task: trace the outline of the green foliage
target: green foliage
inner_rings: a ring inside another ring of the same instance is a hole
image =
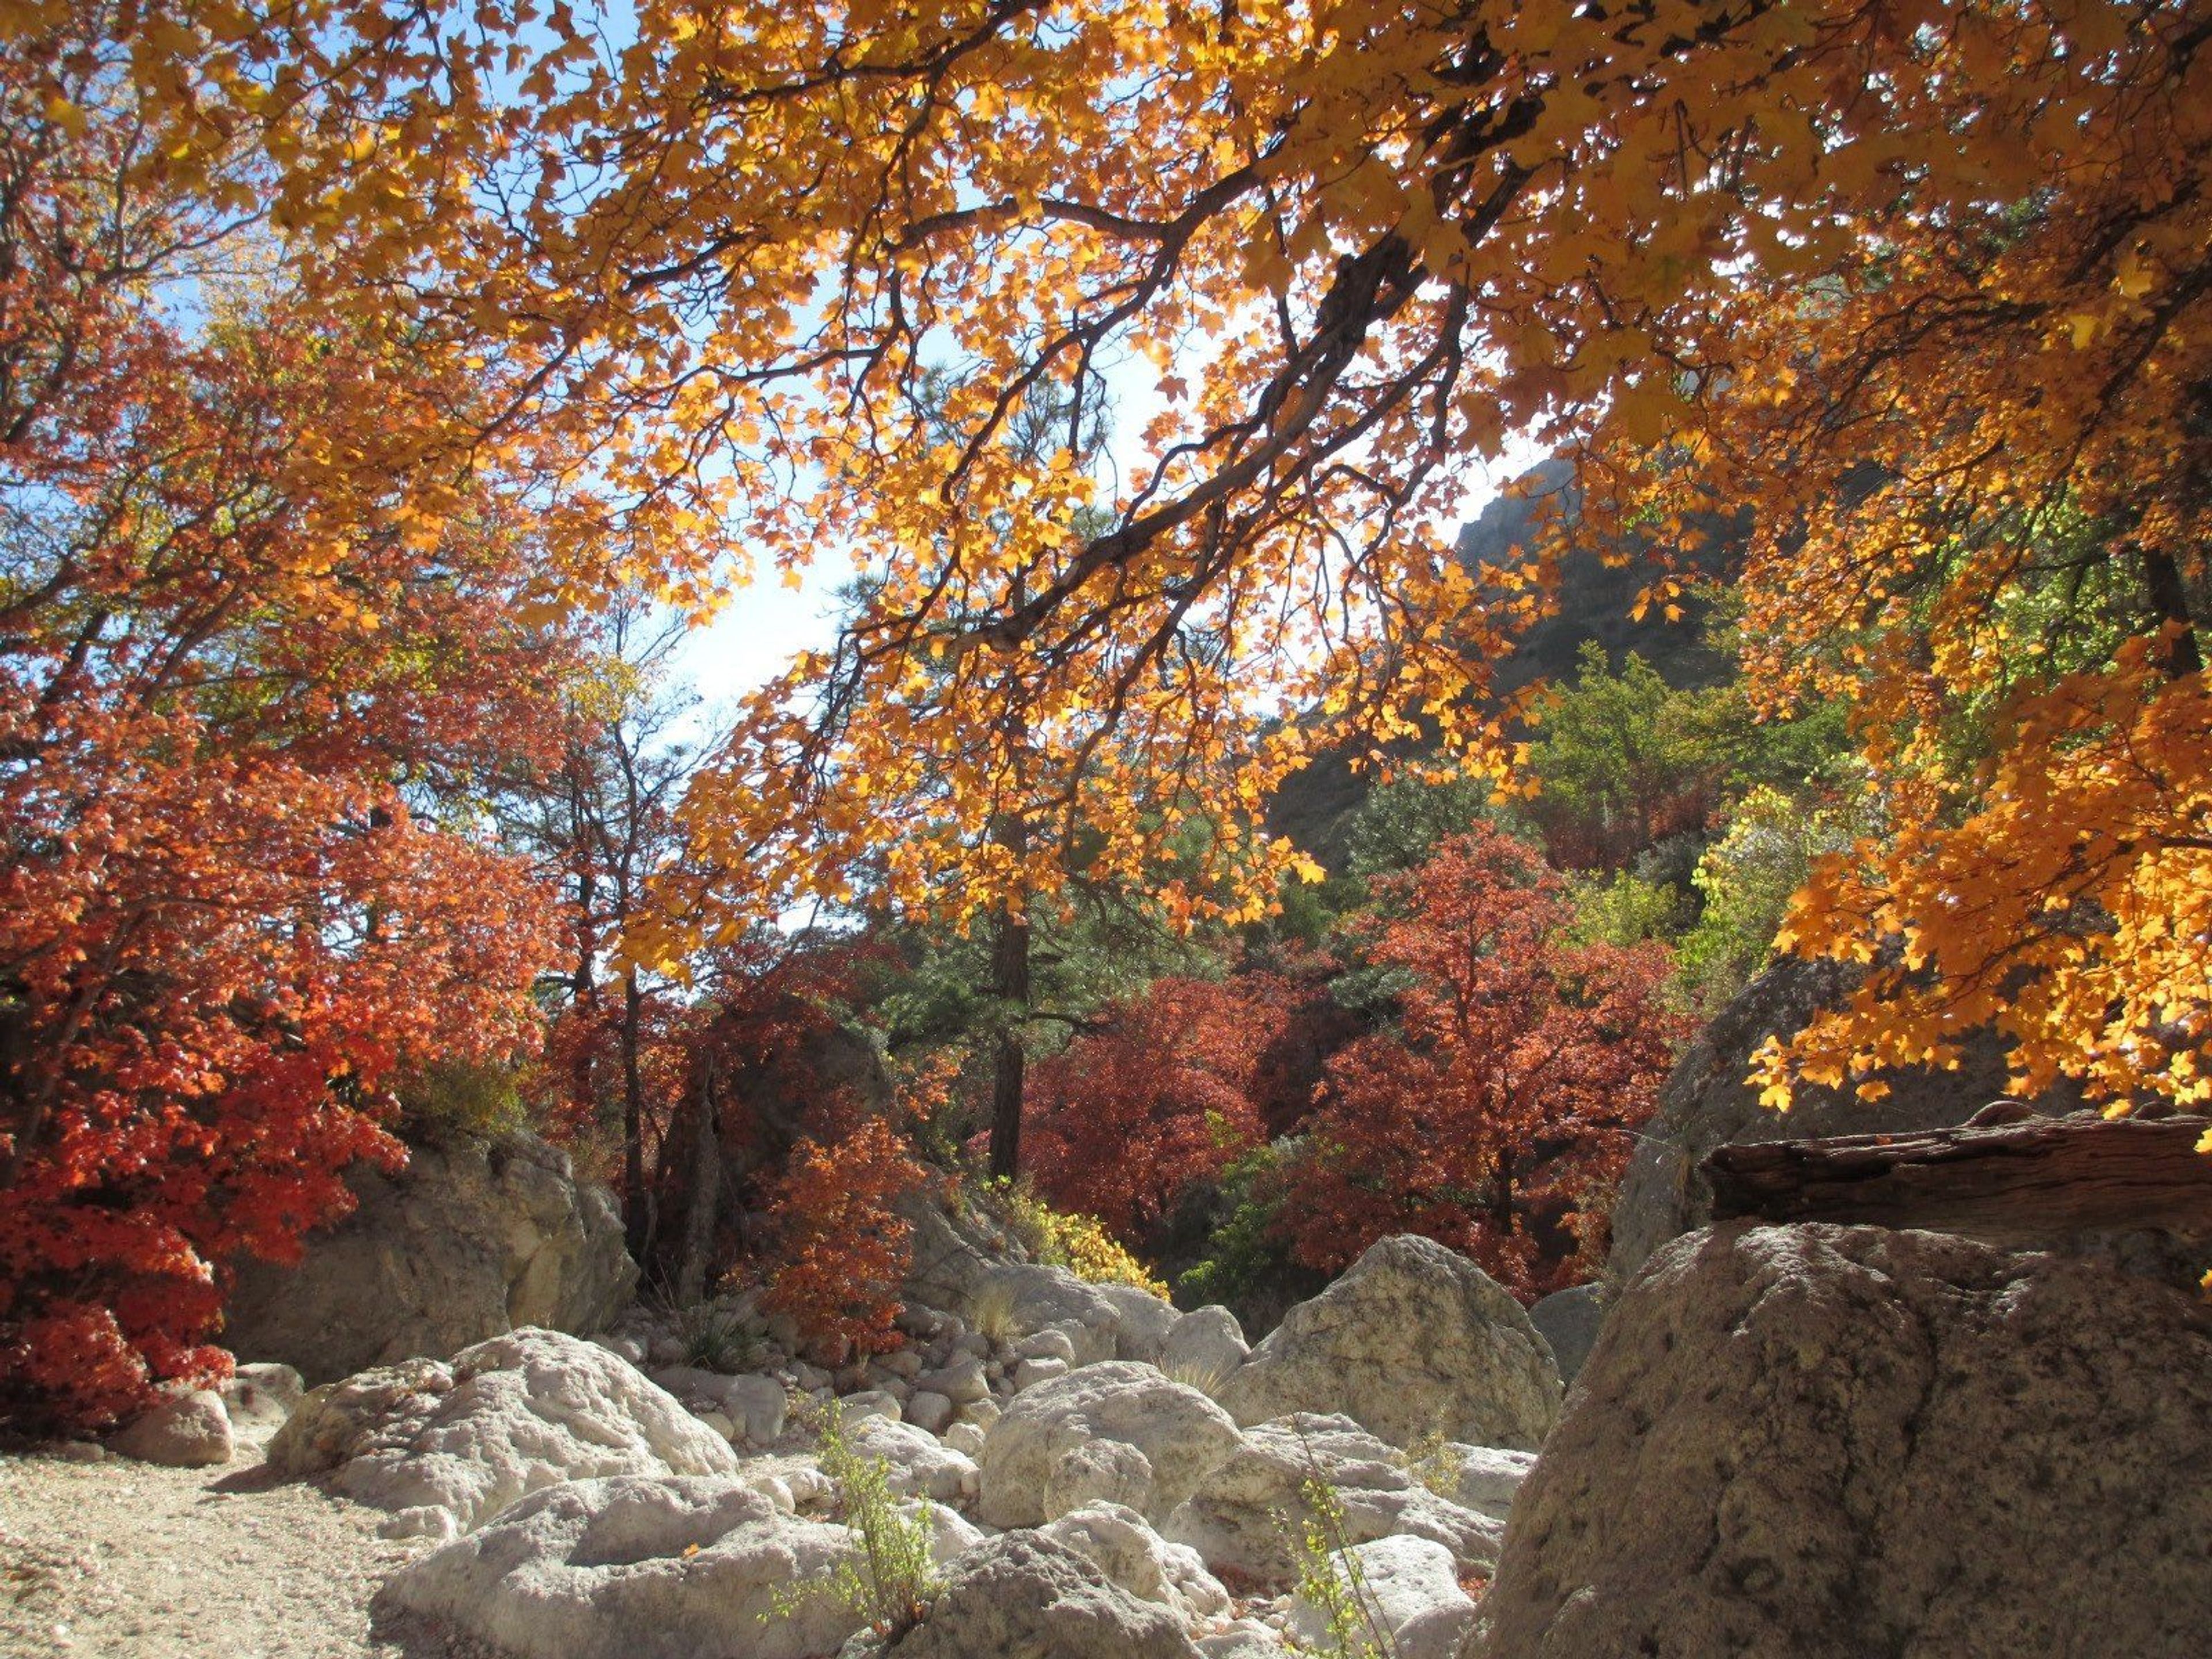
[[[678,1311],[675,1335],[684,1350],[684,1364],[734,1376],[751,1370],[760,1364],[765,1351],[765,1329],[759,1319],[744,1310],[718,1302],[709,1302]]]
[[[894,1640],[919,1624],[940,1583],[932,1556],[930,1529],[919,1510],[904,1509],[890,1490],[890,1467],[884,1459],[857,1452],[847,1437],[838,1409],[833,1405],[811,1414],[808,1424],[817,1437],[818,1462],[836,1489],[846,1525],[860,1536],[859,1558],[842,1562],[826,1583],[780,1588],[763,1620],[787,1617],[803,1600],[827,1595],[879,1635]]]
[[[1620,871],[1608,877],[1585,875],[1569,881],[1566,897],[1574,918],[1566,937],[1574,944],[1602,943],[1626,947],[1652,939],[1670,943],[1680,937],[1689,908],[1681,891],[1672,884],[1650,880],[1637,872]]]
[[[403,1139],[421,1144],[441,1145],[467,1139],[490,1139],[528,1127],[528,1116],[514,1068],[505,1064],[450,1060],[432,1065],[412,1073],[394,1090],[401,1109],[400,1129]]]
[[[1373,791],[1355,811],[1346,830],[1349,866],[1353,875],[1363,879],[1413,868],[1425,862],[1440,842],[1467,831],[1474,822],[1495,817],[1491,784],[1480,779],[1456,779],[1440,783],[1408,780],[1385,783]]]
[[[1524,810],[1541,830],[1553,860],[1564,867],[1617,869],[1664,836],[1699,826],[1716,802],[1730,765],[1733,728],[1748,720],[1740,696],[1728,690],[1676,690],[1633,651],[1613,671],[1601,645],[1583,646],[1576,679],[1542,696],[1531,712],[1538,734],[1528,748],[1527,774],[1539,791]]]
[[[1753,790],[1739,805],[1724,835],[1705,852],[1692,878],[1705,902],[1698,921],[1683,938],[1677,951],[1677,973],[1695,1006],[1711,1014],[1741,989],[1770,960],[1775,935],[1786,917],[1791,896],[1803,883],[1816,857],[1848,849],[1856,837],[1879,827],[1875,803],[1863,793],[1817,803],[1764,785]]]
[[[1322,1615],[1327,1633],[1320,1645],[1293,1642],[1293,1650],[1330,1659],[1398,1659],[1395,1638],[1377,1613],[1357,1556],[1351,1551],[1346,1530],[1346,1513],[1336,1494],[1316,1471],[1302,1480],[1300,1489],[1305,1513],[1297,1525],[1277,1515],[1293,1560],[1297,1594]]]
[[[1207,1255],[1176,1279],[1177,1299],[1186,1307],[1219,1304],[1233,1308],[1244,1307],[1269,1276],[1279,1271],[1285,1255],[1276,1233],[1281,1200],[1280,1171],[1286,1160],[1295,1153],[1297,1143],[1286,1141],[1255,1148],[1228,1165],[1221,1183],[1226,1217],[1212,1234]]]

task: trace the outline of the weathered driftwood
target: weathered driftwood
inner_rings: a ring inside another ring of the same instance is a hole
[[[1999,1242],[2038,1242],[2070,1236],[2154,1229],[2187,1237],[2212,1237],[2212,1155],[2196,1151],[2209,1126],[2202,1116],[2106,1121],[2093,1114],[1991,1123],[1994,1110],[1966,1127],[1948,1130],[1724,1146],[1705,1159],[1715,1218],[1863,1224],[1956,1232]]]

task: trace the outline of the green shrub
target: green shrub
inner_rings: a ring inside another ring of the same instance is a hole
[[[932,1554],[930,1528],[918,1510],[906,1510],[890,1490],[890,1468],[885,1459],[858,1453],[847,1437],[838,1409],[833,1405],[811,1414],[807,1422],[817,1438],[817,1460],[836,1492],[846,1525],[860,1537],[859,1558],[843,1562],[826,1582],[779,1590],[763,1620],[787,1617],[804,1599],[828,1595],[880,1636],[894,1641],[920,1622],[940,1584]]]

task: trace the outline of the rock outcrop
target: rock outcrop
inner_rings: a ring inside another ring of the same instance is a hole
[[[392,1512],[386,1534],[446,1536],[469,1530],[529,1492],[558,1483],[611,1475],[733,1474],[738,1461],[724,1439],[627,1363],[593,1344],[549,1331],[528,1329],[483,1342],[457,1355],[450,1366],[423,1359],[374,1370],[312,1391],[267,1447],[267,1463],[279,1474],[297,1477],[329,1473],[334,1488],[358,1502]]]
[[[1231,1598],[1194,1549],[1163,1540],[1138,1512],[1115,1503],[1094,1502],[1063,1515],[1037,1531],[1084,1555],[1105,1577],[1141,1600],[1167,1607],[1188,1630],[1212,1621],[1226,1621],[1233,1612]]]
[[[1820,1009],[1840,1003],[1861,971],[1847,964],[1785,957],[1763,973],[1720,1012],[1676,1064],[1662,1090],[1656,1115],[1640,1132],[1611,1215],[1612,1248],[1605,1273],[1609,1283],[1624,1284],[1661,1243],[1711,1220],[1711,1192],[1699,1165],[1719,1146],[1862,1133],[1885,1133],[1956,1127],[2007,1091],[2002,1047],[1992,1033],[1980,1033],[1967,1043],[1964,1064],[1954,1073],[1909,1067],[1882,1074],[1891,1091],[1880,1101],[1861,1101],[1851,1090],[1802,1085],[1787,1114],[1765,1108],[1747,1081],[1753,1053],[1769,1035],[1786,1039],[1803,1029]],[[2078,1108],[2080,1097],[2068,1090],[2038,1105],[2054,1115]]]
[[[531,1494],[477,1531],[398,1571],[377,1595],[378,1615],[423,1614],[522,1659],[693,1659],[702,1654],[744,1654],[754,1659],[816,1659],[836,1650],[859,1621],[823,1585],[857,1548],[847,1528],[786,1515],[765,1496],[728,1477],[618,1477],[562,1483]]]
[[[1604,1316],[1603,1286],[1584,1284],[1544,1297],[1528,1309],[1528,1319],[1549,1346],[1563,1385],[1571,1385],[1595,1340]]]
[[[1347,1543],[1402,1535],[1425,1539],[1443,1546],[1463,1567],[1485,1568],[1497,1559],[1504,1529],[1500,1521],[1434,1492],[1406,1467],[1403,1456],[1345,1417],[1302,1415],[1258,1426],[1244,1434],[1238,1446],[1169,1517],[1161,1528],[1164,1537],[1194,1548],[1211,1567],[1274,1582],[1289,1577],[1294,1565],[1284,1529],[1285,1518],[1298,1523],[1307,1514],[1306,1482],[1318,1480],[1334,1492]]]
[[[1466,1259],[1431,1240],[1407,1234],[1379,1241],[1319,1297],[1297,1306],[1222,1386],[1217,1397],[1240,1425],[1252,1425],[1296,1413],[1341,1413],[1395,1445],[1406,1446],[1434,1433],[1460,1442],[1523,1449],[1540,1447],[1557,1415],[1562,1389],[1548,1348],[1510,1294]]]
[[[1086,1557],[1068,1545],[1032,1531],[1015,1531],[991,1540],[957,1561],[949,1584],[932,1603],[925,1620],[888,1646],[864,1636],[844,1650],[852,1659],[888,1654],[908,1659],[1203,1659],[1177,1620],[1164,1607],[1140,1599],[1101,1575]]]
[[[1170,1381],[1150,1364],[1113,1361],[1084,1367],[1020,1394],[987,1435],[981,1459],[981,1497],[978,1516],[988,1525],[1007,1528],[1038,1526],[1096,1499],[1124,1504],[1155,1522],[1164,1518],[1191,1495],[1239,1444],[1237,1428],[1223,1409],[1199,1391]]]
[[[576,1181],[567,1153],[520,1133],[491,1141],[415,1149],[407,1168],[394,1176],[360,1165],[347,1175],[359,1206],[335,1226],[310,1234],[304,1259],[294,1267],[258,1261],[240,1262],[222,1340],[240,1360],[283,1362],[315,1384],[412,1358],[445,1358],[470,1345],[528,1325],[584,1334],[605,1324],[631,1294],[637,1272],[624,1250],[620,1215],[606,1190]]]
[[[232,1424],[222,1396],[213,1389],[200,1389],[165,1398],[109,1437],[109,1449],[137,1461],[167,1467],[195,1468],[218,1466],[230,1462],[234,1448]]]
[[[2002,1659],[2033,1652],[2178,1659],[2203,1652],[2212,1606],[2212,1312],[2197,1298],[2091,1259],[1995,1248],[1948,1235],[1861,1227],[1734,1224],[1691,1235],[1662,1249],[1613,1309],[1568,1411],[1522,1488],[1469,1659],[1615,1659],[1616,1656],[1790,1655],[1798,1659]]]
[[[1193,1310],[1176,1321],[1164,1340],[1158,1363],[1162,1370],[1174,1377],[1216,1390],[1246,1361],[1251,1351],[1236,1316],[1224,1306],[1212,1304]]]

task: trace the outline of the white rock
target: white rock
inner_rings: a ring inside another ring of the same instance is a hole
[[[941,1437],[946,1445],[971,1458],[980,1458],[987,1437],[985,1430],[972,1421],[954,1422],[944,1430]]]
[[[201,1389],[165,1399],[109,1437],[109,1449],[139,1462],[174,1468],[210,1467],[229,1462],[235,1450],[231,1420],[222,1395],[212,1389]]]
[[[623,1474],[713,1474],[735,1472],[738,1460],[726,1441],[633,1367],[587,1341],[531,1328],[465,1349],[448,1366],[422,1359],[362,1374],[312,1391],[268,1446],[267,1462],[280,1474],[300,1476],[331,1472],[335,1489],[358,1502],[394,1512],[385,1530],[392,1537],[468,1530],[526,1494],[559,1482]]]
[[[941,1503],[929,1500],[914,1500],[898,1505],[899,1515],[910,1521],[919,1519],[928,1531],[932,1561],[941,1568],[984,1541],[986,1534],[956,1510]]]
[[[1358,1632],[1380,1632],[1398,1659],[1455,1659],[1476,1619],[1476,1604],[1459,1585],[1456,1565],[1449,1550],[1430,1540],[1398,1535],[1360,1544],[1346,1552],[1356,1567],[1340,1560],[1331,1565],[1340,1586],[1350,1594],[1357,1583],[1357,1602],[1372,1621]],[[1331,1636],[1325,1613],[1301,1596],[1295,1601],[1290,1621],[1291,1634],[1300,1642],[1318,1649]]]
[[[847,1442],[860,1455],[882,1458],[889,1467],[889,1486],[893,1493],[951,1501],[975,1496],[979,1485],[978,1466],[974,1461],[915,1425],[878,1417],[871,1417],[847,1426]]]
[[[1105,1284],[1094,1286],[1115,1310],[1114,1328],[1116,1353],[1120,1358],[1158,1364],[1166,1340],[1182,1316],[1170,1304],[1137,1286],[1117,1284]]]
[[[1472,1650],[1491,1659],[1541,1655],[1901,1653],[1915,1656],[2102,1655],[2197,1659],[2212,1618],[2212,1322],[2201,1296],[2090,1256],[2055,1250],[2009,1250],[1934,1231],[1733,1223],[1677,1238],[1655,1253],[1613,1307],[1566,1412],[1521,1492]]]
[[[927,1390],[917,1390],[905,1402],[903,1411],[904,1419],[931,1433],[941,1435],[952,1421],[956,1409],[952,1401],[943,1395]]]
[[[647,1344],[635,1336],[599,1334],[587,1339],[629,1364],[641,1369],[647,1363]]]
[[[1136,1511],[1117,1504],[1094,1501],[1057,1518],[1037,1530],[1073,1547],[1092,1562],[1107,1578],[1140,1599],[1169,1607],[1187,1627],[1225,1619],[1234,1610],[1228,1592],[1208,1571],[1194,1550],[1165,1541]]]
[[[1292,1565],[1279,1516],[1302,1517],[1307,1510],[1304,1483],[1316,1479],[1335,1493],[1348,1543],[1404,1534],[1439,1542],[1465,1567],[1486,1567],[1497,1560],[1504,1530],[1499,1522],[1437,1496],[1407,1471],[1395,1450],[1346,1418],[1305,1415],[1253,1428],[1160,1528],[1164,1537],[1195,1548],[1210,1567],[1276,1581],[1289,1576]]]
[[[894,1422],[902,1421],[902,1407],[896,1399],[881,1390],[869,1389],[857,1392],[843,1397],[838,1403],[841,1417],[848,1425],[872,1418],[887,1419]]]
[[[695,1410],[694,1414],[701,1422],[727,1441],[734,1442],[739,1432],[732,1419],[719,1408],[706,1407]]]
[[[1018,1359],[1058,1359],[1072,1368],[1076,1358],[1074,1343],[1066,1330],[1053,1328],[1034,1333],[1023,1339],[1014,1346],[1013,1352]]]
[[[1239,1424],[1249,1426],[1295,1413],[1342,1413],[1395,1445],[1407,1446],[1433,1432],[1461,1443],[1530,1449],[1540,1447],[1558,1415],[1562,1390],[1548,1348],[1514,1297],[1472,1262],[1429,1239],[1406,1234],[1377,1242],[1319,1297],[1297,1306],[1224,1384],[1218,1398]]]
[[[1025,1358],[1018,1364],[1014,1376],[1014,1388],[1018,1392],[1066,1375],[1071,1368],[1066,1361],[1057,1358]]]
[[[1097,1498],[1124,1504],[1157,1522],[1205,1483],[1212,1469],[1237,1448],[1240,1437],[1227,1414],[1201,1393],[1170,1381],[1152,1366],[1132,1362],[1111,1362],[1084,1367],[1022,1394],[988,1434],[981,1458],[982,1499],[979,1516],[989,1526],[1019,1527],[1041,1524]]]
[[[1164,1607],[1139,1600],[1097,1573],[1088,1559],[1065,1545],[1036,1532],[1021,1531],[988,1540],[955,1562],[947,1587],[931,1605],[928,1617],[896,1644],[896,1659],[1200,1659],[1176,1619]],[[865,1641],[846,1650],[848,1654],[878,1654],[883,1650]]]
[[[959,1410],[959,1419],[988,1431],[1003,1415],[1003,1408],[996,1401],[987,1399],[969,1403]]]
[[[1249,1356],[1249,1348],[1236,1316],[1225,1307],[1212,1304],[1179,1317],[1162,1344],[1160,1366],[1164,1372],[1211,1394],[1218,1390]]]
[[[1247,1618],[1237,1620],[1222,1631],[1199,1638],[1196,1644],[1206,1659],[1281,1659],[1291,1652],[1279,1632],[1259,1620]]]
[[[423,1614],[522,1659],[695,1659],[702,1653],[743,1652],[750,1659],[815,1659],[835,1650],[858,1621],[832,1595],[797,1594],[826,1583],[857,1548],[846,1528],[796,1519],[734,1477],[617,1477],[564,1483],[534,1492],[472,1533],[396,1571],[376,1597],[375,1611]]]
[[[757,1374],[730,1377],[723,1395],[723,1407],[736,1420],[745,1440],[760,1448],[771,1445],[781,1436],[787,1423],[789,1399],[786,1387],[771,1377]]]
[[[961,1354],[943,1368],[920,1374],[915,1381],[917,1390],[938,1394],[960,1407],[987,1398],[989,1391],[983,1362],[971,1353]]]
[[[1537,1461],[1534,1453],[1447,1443],[1436,1455],[1432,1466],[1443,1478],[1432,1482],[1461,1505],[1505,1522],[1519,1489]]]
[[[300,1373],[289,1364],[266,1362],[238,1365],[233,1376],[217,1386],[231,1425],[234,1439],[255,1445],[264,1443],[280,1428],[305,1395],[305,1386]]]

